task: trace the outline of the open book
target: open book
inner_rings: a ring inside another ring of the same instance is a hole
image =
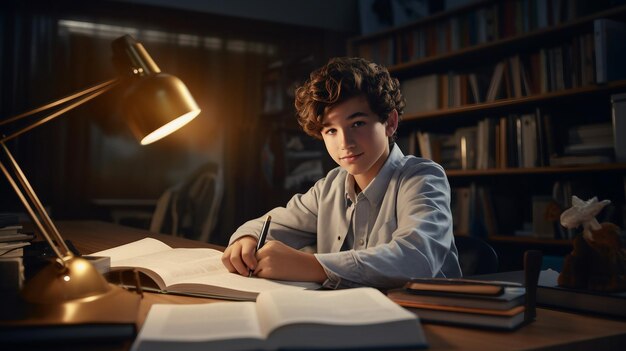
[[[313,283],[277,281],[259,278],[250,278],[231,273],[225,268],[221,261],[222,251],[206,248],[173,248],[158,240],[151,238],[146,238],[134,242],[91,254],[91,256],[107,256],[111,258],[111,270],[120,269],[135,268],[152,282],[146,282],[142,278],[142,284],[153,283],[143,287],[162,292],[212,297],[235,300],[254,300],[259,292],[281,289],[292,289],[299,290],[319,288],[319,284]]]
[[[427,345],[418,317],[395,304],[374,288],[356,288],[336,291],[308,291],[276,290],[260,293],[256,302],[222,302],[194,305],[153,305],[141,330],[132,347],[131,351],[160,350],[247,350],[368,348],[423,347]]]

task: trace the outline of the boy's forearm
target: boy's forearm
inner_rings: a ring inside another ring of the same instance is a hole
[[[322,284],[327,278],[326,273],[322,266],[317,259],[314,254],[308,253],[303,253],[306,257],[306,262],[304,272],[307,276],[305,280],[310,281],[316,282]]]

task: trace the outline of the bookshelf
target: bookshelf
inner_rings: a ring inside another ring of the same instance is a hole
[[[260,118],[262,125],[269,129],[268,138],[265,144],[261,146],[261,170],[265,178],[264,187],[265,194],[264,198],[269,202],[263,208],[269,208],[277,206],[284,206],[294,193],[302,193],[307,191],[316,181],[324,176],[329,168],[325,150],[322,143],[305,134],[297,123],[294,103],[296,87],[302,85],[311,71],[319,66],[320,62],[312,55],[305,55],[281,60],[271,63],[265,71],[262,87],[263,91],[263,106]]]
[[[348,50],[351,55],[360,56],[386,65],[392,75],[400,80],[407,104],[399,132],[398,142],[404,152],[431,158],[445,167],[453,192],[452,208],[455,219],[455,235],[472,235],[485,237],[506,258],[503,269],[521,269],[523,249],[539,248],[549,255],[563,256],[571,250],[570,238],[577,233],[558,226],[559,212],[569,207],[572,194],[585,199],[594,196],[612,201],[611,208],[601,213],[598,220],[612,222],[624,228],[626,220],[626,163],[615,161],[611,131],[611,95],[626,92],[626,76],[598,83],[598,62],[603,62],[597,39],[598,23],[607,20],[626,22],[626,3],[617,1],[555,0],[516,0],[506,1],[491,0],[476,2],[426,17],[412,23],[348,40]],[[587,141],[592,133],[595,145]]]

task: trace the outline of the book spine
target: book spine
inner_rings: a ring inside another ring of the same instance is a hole
[[[612,112],[612,119],[613,135],[615,155],[616,161],[621,162],[626,162],[626,94],[617,94],[611,96]]]
[[[594,40],[596,60],[596,81],[598,84],[607,83],[606,60],[606,21],[601,19],[594,21]]]

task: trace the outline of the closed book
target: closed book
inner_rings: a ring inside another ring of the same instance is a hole
[[[449,325],[458,325],[470,327],[490,329],[509,330],[513,330],[524,324],[524,306],[518,306],[502,314],[495,314],[485,310],[481,312],[467,312],[460,309],[454,310],[446,310],[427,308],[407,308],[411,311],[417,314],[423,322],[428,323],[444,324]]]
[[[30,241],[34,239],[36,235],[29,233],[16,233],[14,234],[0,235],[0,243],[12,242],[25,241]]]
[[[611,96],[612,112],[612,120],[614,148],[616,161],[621,162],[626,162],[626,92],[621,94],[615,94]]]
[[[622,318],[626,317],[626,292],[606,293],[580,289],[572,289],[558,286],[557,281],[559,272],[550,269],[540,271],[536,296],[536,302],[538,306],[560,309],[570,311],[589,313]],[[491,280],[496,279],[517,282],[523,282],[524,276],[524,271],[513,271],[474,276],[471,279],[486,280]]]
[[[422,307],[425,305],[433,305],[455,307],[459,307],[471,309],[481,309],[505,311],[524,304],[525,298],[525,288],[507,287],[501,295],[484,295],[455,293],[435,292],[429,292],[415,293],[403,288],[401,289],[395,289],[388,291],[388,297],[398,304],[407,307]]]
[[[596,62],[596,82],[600,84],[622,79],[626,79],[626,65],[623,64],[626,59],[626,23],[608,19],[598,19],[594,21],[594,31]]]
[[[454,293],[463,294],[486,295],[500,295],[504,293],[506,287],[520,287],[520,285],[515,283],[495,281],[486,281],[457,278],[415,278],[408,282],[404,288],[407,292],[416,294],[425,292],[438,293]]]
[[[544,306],[582,312],[598,314],[615,317],[626,318],[626,292],[607,293],[581,289],[573,289],[558,286],[557,281],[560,272],[549,269],[541,272],[539,279],[539,284],[537,292],[537,304]]]
[[[28,242],[17,242],[4,242],[0,243],[0,257],[19,257],[23,256],[23,248],[31,244]]]
[[[0,227],[0,237],[8,236],[16,234],[22,229],[22,226],[20,225],[7,225],[9,226],[4,226]]]

